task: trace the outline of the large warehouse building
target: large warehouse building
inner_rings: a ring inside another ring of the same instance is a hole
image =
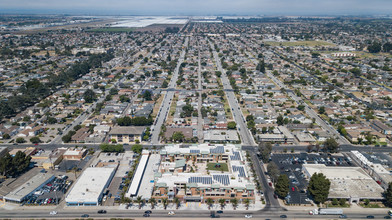
[[[32,195],[35,191],[39,189],[52,180],[56,177],[52,174],[46,173],[39,173],[33,177],[26,182],[22,185],[9,193],[5,196],[4,197],[5,201],[10,202],[20,203],[24,201],[28,196]]]
[[[383,188],[365,172],[362,168],[358,167],[344,167],[326,166],[323,164],[303,164],[303,170],[305,174],[309,179],[315,173],[322,173],[330,180],[331,184],[328,199],[332,199],[335,198],[339,199],[341,198],[348,199],[350,203],[357,203],[361,200],[367,199],[375,201],[383,200]]]
[[[103,168],[91,167],[86,169],[75,184],[70,192],[67,196],[65,200],[68,206],[96,206],[100,204],[105,190],[109,185],[115,173],[117,168],[111,168],[105,167]]]

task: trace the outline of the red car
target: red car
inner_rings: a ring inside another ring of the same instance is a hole
[[[295,188],[293,186],[292,189],[293,193],[295,190]]]

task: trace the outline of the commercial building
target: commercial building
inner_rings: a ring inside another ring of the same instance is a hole
[[[119,127],[114,127],[109,133],[109,140],[114,140],[118,143],[133,143],[139,141],[139,143],[142,139],[146,127],[142,126],[117,126]]]
[[[12,191],[3,197],[7,202],[11,202],[20,203],[24,201],[29,196],[55,178],[54,174],[44,173],[40,172],[34,176],[22,185]]]
[[[351,203],[358,203],[362,200],[367,199],[374,201],[379,201],[384,199],[383,196],[384,189],[374,180],[360,167],[344,167],[326,166],[323,164],[304,164],[302,169],[305,174],[309,179],[315,173],[322,173],[330,180],[331,184],[328,199],[339,199],[343,198],[348,200]]]
[[[385,135],[391,135],[392,133],[392,127],[388,126],[384,124],[378,120],[374,120],[370,125],[372,128],[381,133]]]
[[[99,167],[101,168],[94,167],[90,167],[85,170],[74,185],[70,192],[65,199],[67,206],[96,206],[100,204],[102,200],[103,194],[105,190],[109,185],[116,171],[117,167]]]
[[[209,198],[213,199],[216,203],[220,199],[224,199],[228,202],[235,197],[240,202],[248,198],[251,202],[255,202],[255,186],[252,179],[249,174],[249,168],[240,146],[232,145],[216,145],[202,144],[188,147],[182,147],[179,145],[173,145],[167,146],[160,151],[161,163],[157,173],[155,173],[155,184],[153,190],[152,198],[154,198],[159,202],[166,198],[171,201],[175,198],[185,202],[204,202]]]
[[[36,167],[43,168],[47,170],[49,169],[53,169],[62,161],[64,152],[66,152],[67,148],[59,148],[57,149],[52,151],[48,150],[47,151],[41,150],[37,151],[34,155],[31,156],[32,158],[31,162],[34,163],[35,168]]]
[[[87,149],[81,148],[69,148],[63,155],[63,159],[68,160],[81,160],[87,153]]]
[[[258,137],[259,141],[264,142],[284,143],[293,143],[295,138],[294,137],[292,133],[284,126],[278,126],[277,131],[277,133],[271,134],[259,134]]]
[[[137,195],[139,187],[140,187],[140,183],[144,174],[146,166],[148,162],[149,158],[149,152],[145,150],[143,150],[142,155],[135,173],[133,177],[132,182],[129,188],[127,194],[126,192],[126,197],[131,197]]]
[[[235,143],[239,141],[239,138],[236,130],[206,130],[208,131],[204,131],[204,141],[214,143],[224,143],[226,142],[231,143]]]

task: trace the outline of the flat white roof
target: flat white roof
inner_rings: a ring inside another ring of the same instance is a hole
[[[141,158],[139,164],[132,180],[131,186],[126,194],[126,197],[130,197],[136,195],[140,184],[141,179],[143,175],[149,156],[149,155],[144,153]]]
[[[328,198],[344,198],[377,199],[381,199],[383,198],[382,194],[384,191],[382,187],[365,172],[362,168],[358,167],[334,167],[326,166],[323,164],[304,164],[303,168],[305,172],[308,176],[312,176],[315,173],[322,173],[330,180],[331,184]]]
[[[25,183],[19,187],[9,193],[5,196],[4,195],[4,199],[13,201],[20,202],[28,195],[36,190],[41,187],[55,177],[54,176],[53,174],[43,173],[39,173],[33,177]]]
[[[96,203],[98,204],[101,194],[107,185],[108,182],[115,173],[116,168],[102,167],[90,167],[85,170],[74,185],[72,189],[65,199],[66,203]]]

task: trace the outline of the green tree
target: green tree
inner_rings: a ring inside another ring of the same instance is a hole
[[[329,152],[334,153],[338,152],[338,149],[339,145],[334,138],[330,137],[332,138],[328,138],[325,142],[324,140],[324,149]]]
[[[319,107],[319,111],[318,109],[319,114],[325,114],[326,110],[325,112],[325,108],[326,107],[323,106]]]
[[[279,115],[277,118],[277,122],[276,123],[281,126],[282,125],[284,124],[284,120],[282,115]]]
[[[277,181],[278,178],[280,173],[279,170],[278,166],[272,161],[269,163],[268,163],[267,167],[268,173],[271,178],[273,182]]]
[[[86,103],[91,103],[96,100],[96,95],[94,91],[90,89],[88,89],[84,92],[83,97]]]
[[[180,205],[180,201],[176,196],[173,200],[173,203],[176,204],[176,209],[178,209]]]
[[[318,204],[323,203],[327,200],[331,183],[330,182],[322,173],[314,173],[311,178],[308,185],[308,191],[312,197],[314,201]]]
[[[375,41],[370,45],[368,47],[368,51],[371,53],[377,53],[381,51],[381,43]]]
[[[236,123],[234,121],[230,121],[229,123],[228,121],[227,128],[230,129],[235,129],[236,127]]]
[[[152,99],[152,94],[149,90],[145,90],[147,91],[144,91],[143,96],[143,98],[147,101],[151,101]]]
[[[247,197],[243,202],[244,202],[246,209],[247,211],[249,209],[250,201]]]
[[[143,200],[141,196],[138,196],[135,201],[137,204],[138,202],[139,209],[141,209],[141,206],[143,202]]]
[[[162,203],[164,207],[165,211],[166,210],[169,202],[167,198],[163,198],[165,199],[162,199]]]
[[[218,200],[219,204],[220,204],[221,210],[223,210],[226,203],[226,200],[222,198]]]
[[[6,139],[4,140],[9,139],[11,138],[9,134],[8,133],[4,133],[2,137],[4,138],[2,139]]]
[[[391,207],[392,207],[392,183],[391,181],[388,185],[388,187],[386,191],[384,193],[385,200],[386,206]]]
[[[24,138],[23,137],[19,137],[17,138],[16,139],[16,143],[25,143],[26,142]]]
[[[333,198],[331,203],[333,204],[331,205],[337,206],[339,203],[337,199],[335,198]]]
[[[175,142],[180,142],[184,140],[185,138],[184,134],[180,131],[176,132],[174,132],[172,136],[172,140]]]
[[[339,200],[340,207],[341,206],[345,206],[346,204],[346,199],[342,198]]]
[[[235,198],[231,199],[230,201],[232,205],[234,210],[236,210],[236,209],[238,205],[238,200]]]
[[[271,154],[272,148],[272,144],[268,142],[269,143],[265,143],[261,142],[259,144],[259,150],[261,158],[264,163],[267,163],[269,160]]]
[[[287,195],[289,191],[289,179],[286,174],[283,174],[278,177],[278,178],[275,185],[275,191],[277,195],[281,198],[285,198]]]
[[[150,198],[149,201],[150,205],[151,203],[151,208],[154,209],[156,202],[155,198]]]
[[[205,201],[208,206],[209,211],[210,210],[212,205],[214,202],[214,200],[210,198],[207,198],[209,199],[205,199],[207,200]]]
[[[32,137],[31,139],[30,137],[30,142],[34,144],[41,143],[41,141],[39,137]]]
[[[143,148],[143,146],[139,144],[134,144],[131,148],[131,150],[135,153],[140,154],[142,152]]]

